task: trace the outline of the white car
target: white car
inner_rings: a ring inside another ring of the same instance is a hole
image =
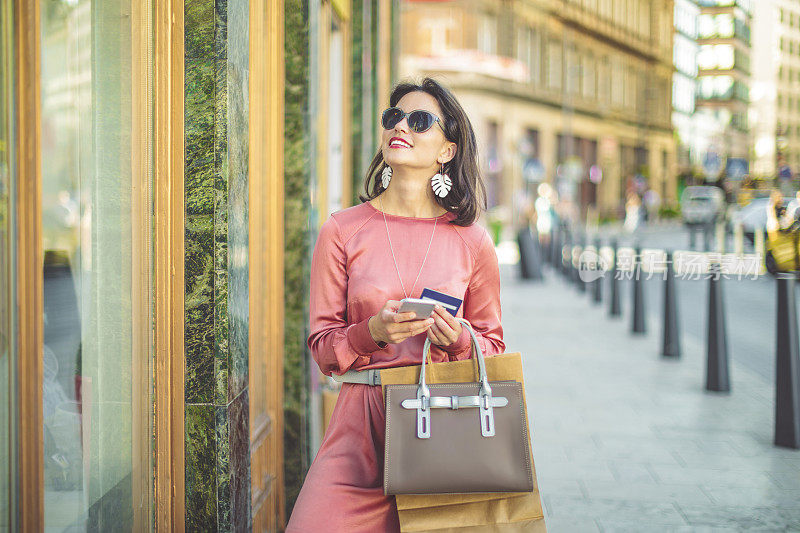
[[[725,210],[725,196],[722,190],[717,187],[709,186],[691,186],[684,189],[681,198],[681,212],[684,223],[688,225],[703,225],[712,224],[724,218]]]

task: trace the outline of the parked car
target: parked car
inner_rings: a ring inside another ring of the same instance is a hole
[[[709,186],[691,186],[684,189],[681,198],[681,211],[684,224],[691,226],[711,225],[725,218],[725,196],[722,190],[717,187]]]

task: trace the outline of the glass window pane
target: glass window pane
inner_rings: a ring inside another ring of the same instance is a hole
[[[134,144],[142,108],[134,109],[144,78],[133,69],[148,52],[146,44],[135,50],[134,15],[144,9],[135,0],[41,0],[41,46],[42,222],[44,317],[43,384],[45,527],[54,531],[131,531],[140,505],[149,506],[147,495],[133,494],[134,479],[150,479],[149,470],[134,453],[148,437],[149,418],[134,400],[149,379],[141,364],[150,358],[150,341],[137,338],[132,324],[149,321],[146,305],[137,308],[142,280],[150,277],[141,272],[139,257],[150,250],[137,249],[136,234],[149,231],[149,217],[134,211],[133,193],[147,186],[141,175],[133,175],[134,161],[149,160]]]
[[[732,15],[726,14],[717,15],[716,21],[718,37],[723,38],[728,38],[733,36],[734,32],[734,21]]]
[[[712,15],[703,14],[698,17],[698,33],[701,38],[706,38],[713,37],[716,32],[715,23]]]
[[[13,459],[13,445],[16,441],[12,414],[16,412],[14,381],[16,363],[15,314],[16,305],[14,264],[16,260],[14,216],[15,171],[13,158],[16,145],[11,135],[14,106],[13,101],[13,36],[13,21],[10,2],[1,2],[0,7],[0,531],[12,531],[18,529],[10,514],[16,507],[12,483],[16,476],[16,463]]]
[[[715,57],[717,68],[724,70],[732,69],[734,65],[734,49],[732,45],[723,44],[725,45],[716,45],[715,50]]]

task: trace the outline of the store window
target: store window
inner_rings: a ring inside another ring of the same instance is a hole
[[[150,185],[150,154],[141,141],[149,136],[150,39],[145,21],[152,8],[140,0],[40,0],[41,24],[41,196],[42,214],[44,345],[43,349],[44,513],[46,531],[128,531],[149,529],[151,473],[150,456],[150,314],[150,206],[146,194]]]
[[[344,181],[346,178],[344,174],[344,161],[343,146],[344,132],[342,127],[344,119],[344,96],[343,92],[344,60],[344,46],[343,25],[340,19],[334,14],[331,21],[329,47],[329,72],[330,78],[327,91],[328,105],[328,154],[327,213],[333,213],[343,208]]]
[[[11,54],[13,50],[13,28],[10,2],[2,2],[0,6],[0,399],[0,477],[0,531],[14,531],[18,527],[12,519],[11,510],[16,508],[11,480],[16,478],[16,463],[13,459],[13,449],[16,442],[14,420],[15,407],[14,370],[16,366],[15,311],[16,306],[14,288],[16,284],[14,272],[16,245],[14,219],[15,175],[13,158],[15,143],[12,137],[13,109],[13,67]]]

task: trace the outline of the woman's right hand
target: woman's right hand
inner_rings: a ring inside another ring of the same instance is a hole
[[[401,314],[397,312],[401,302],[396,300],[388,300],[379,313],[370,318],[368,324],[370,333],[375,341],[396,344],[410,337],[426,332],[434,323],[433,318],[421,319],[416,319],[416,313],[410,312]]]

